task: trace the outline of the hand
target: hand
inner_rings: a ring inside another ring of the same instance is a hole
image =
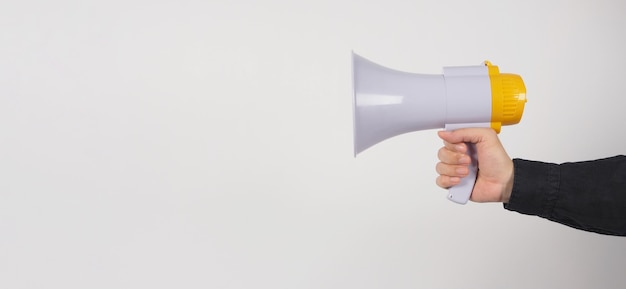
[[[459,183],[461,178],[467,175],[469,171],[470,158],[467,154],[467,147],[464,143],[472,143],[476,144],[478,159],[478,169],[477,178],[470,199],[475,202],[508,202],[513,186],[513,162],[507,154],[493,129],[487,128],[465,128],[452,131],[438,131],[439,137],[444,140],[444,146],[438,151],[438,157],[440,161],[436,166],[436,171],[440,175],[436,180],[437,185],[446,189]]]

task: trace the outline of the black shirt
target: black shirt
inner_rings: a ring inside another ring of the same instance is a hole
[[[514,159],[514,183],[511,195],[508,203],[503,208],[525,214],[534,215],[575,228],[607,235],[626,236],[626,156],[622,155],[609,158],[590,161],[558,164],[538,162],[519,159]]]

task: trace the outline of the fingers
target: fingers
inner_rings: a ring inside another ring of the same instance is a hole
[[[442,188],[447,189],[459,183],[461,179],[466,176],[469,172],[468,166],[471,160],[469,156],[465,154],[467,151],[467,146],[463,143],[453,143],[454,139],[449,138],[449,132],[440,131],[440,136],[444,141],[444,147],[440,148],[438,152],[438,157],[440,161],[436,166],[436,171],[439,175],[436,180],[437,185]]]
[[[462,153],[449,149],[448,146],[444,146],[439,151],[438,156],[440,161],[436,166],[436,171],[439,175],[436,180],[437,185],[445,189],[453,186],[459,183],[461,178],[465,177],[469,172],[468,166],[470,162],[470,157]],[[457,146],[453,146],[454,149]]]
[[[453,144],[464,143],[478,143],[486,139],[496,138],[496,134],[494,130],[490,128],[463,128],[452,131],[439,131],[438,133],[439,137],[445,141]]]
[[[454,151],[460,153],[465,153],[467,150],[467,145],[464,143],[458,143],[454,144],[446,141],[444,141],[444,147],[451,151]]]
[[[437,173],[441,175],[445,175],[453,177],[462,177],[466,176],[469,172],[469,169],[467,165],[452,165],[441,162],[440,162],[436,165],[436,169]]]
[[[451,187],[460,183],[461,178],[457,177],[453,177],[442,175],[441,175],[437,177],[436,182],[437,185],[442,188],[447,189]]]
[[[440,148],[438,152],[438,157],[441,162],[446,164],[453,165],[468,165],[471,161],[469,156],[464,153],[449,149],[449,148],[445,146]],[[465,146],[462,150],[466,150]]]

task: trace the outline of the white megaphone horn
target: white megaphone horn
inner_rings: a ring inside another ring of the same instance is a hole
[[[498,67],[486,61],[482,65],[472,66],[444,67],[443,74],[434,75],[403,72],[384,67],[352,52],[354,124],[354,156],[384,140],[405,133],[422,130],[443,128],[447,130],[469,127],[491,127],[498,133],[502,125],[517,124],[521,119],[526,101],[526,90],[522,79],[519,75],[500,73]],[[469,175],[463,178],[460,184],[450,188],[448,198],[456,203],[465,204],[469,199],[476,179],[477,169],[476,145],[468,144],[468,152],[472,159]]]

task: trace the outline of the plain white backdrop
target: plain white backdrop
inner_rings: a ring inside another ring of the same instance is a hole
[[[626,239],[577,231],[542,219],[506,211],[500,204],[453,204],[435,184],[436,153],[441,144],[434,131],[415,132],[390,139],[353,158],[350,54],[352,50],[390,68],[419,73],[440,73],[443,66],[479,64],[488,58],[504,72],[520,74],[526,82],[528,101],[521,124],[504,128],[500,136],[511,157],[554,162],[575,161],[624,154],[624,84],[626,61],[626,5],[621,1],[306,1],[68,1],[3,1],[0,5],[0,288],[595,288],[623,288],[623,270],[626,266]]]

